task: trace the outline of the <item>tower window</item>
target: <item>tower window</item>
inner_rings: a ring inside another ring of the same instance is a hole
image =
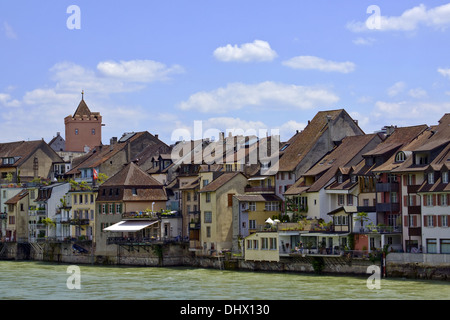
[[[79,131],[78,129],[75,129],[75,135],[78,135]]]
[[[91,131],[92,135],[95,135],[95,129],[92,129]]]

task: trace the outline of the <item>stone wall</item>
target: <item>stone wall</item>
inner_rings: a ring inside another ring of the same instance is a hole
[[[426,279],[435,280],[450,281],[450,254],[424,254],[402,253],[389,253],[386,258],[386,267],[387,277],[401,277],[415,279]]]

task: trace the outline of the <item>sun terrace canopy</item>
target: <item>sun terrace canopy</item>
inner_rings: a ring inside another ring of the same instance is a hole
[[[136,221],[124,220],[126,221],[121,221],[115,224],[103,229],[104,231],[123,232],[136,232],[142,229],[154,224],[158,222],[159,221]]]

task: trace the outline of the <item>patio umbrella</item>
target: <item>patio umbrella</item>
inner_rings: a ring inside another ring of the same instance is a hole
[[[270,217],[264,222],[266,223],[273,224],[274,222]]]

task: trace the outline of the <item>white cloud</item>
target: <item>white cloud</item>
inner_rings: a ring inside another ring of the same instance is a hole
[[[414,88],[416,89],[411,89],[408,91],[408,95],[414,98],[420,99],[418,98],[424,98],[428,96],[426,90],[425,90],[421,88]]]
[[[404,101],[396,102],[376,101],[372,120],[375,121],[380,119],[391,122],[390,124],[395,124],[401,126],[405,126],[425,124],[431,125],[436,123],[443,115],[445,111],[450,109],[450,103],[442,102],[414,102]]]
[[[64,131],[64,118],[74,112],[81,98],[81,90],[86,90],[85,100],[92,111],[99,111],[103,116],[103,122],[108,125],[102,130],[114,136],[125,131],[134,130],[148,122],[150,118],[142,107],[138,105],[125,105],[111,101],[110,96],[117,93],[130,92],[135,92],[144,88],[150,83],[156,81],[165,81],[171,73],[179,72],[178,67],[166,67],[162,64],[148,60],[133,60],[128,62],[112,63],[115,68],[109,68],[102,62],[98,63],[99,69],[95,70],[81,66],[71,62],[63,62],[55,64],[50,70],[50,77],[52,84],[27,91],[21,98],[14,99],[9,93],[0,93],[0,107],[15,107],[0,113],[0,126],[5,130],[4,140],[15,141],[22,139],[34,138],[36,134],[36,127],[29,124],[38,123],[45,123],[46,125],[40,127],[39,134],[45,137],[51,137],[58,131]],[[109,137],[106,133],[103,137]]]
[[[337,62],[323,59],[318,57],[312,56],[298,56],[282,62],[283,65],[296,69],[314,69],[327,72],[334,72],[349,73],[355,70],[355,64],[351,62]]]
[[[277,83],[268,81],[256,84],[230,83],[224,88],[220,88],[207,92],[198,92],[190,96],[188,100],[180,103],[178,107],[182,110],[194,110],[202,112],[221,113],[240,109],[251,106],[256,107],[265,107],[269,106],[274,107],[294,107],[300,109],[311,109],[317,107],[323,107],[336,103],[339,99],[335,94],[325,89],[320,88],[292,85]]]
[[[387,89],[387,91],[388,95],[392,97],[397,95],[404,91],[406,87],[406,85],[404,82],[400,81],[398,83],[397,81],[394,85]]]
[[[295,134],[297,130],[299,131],[303,130],[306,126],[306,124],[305,123],[301,123],[293,120],[289,120],[281,125],[279,128],[280,133],[280,137],[282,141],[286,141],[290,138]]]
[[[446,69],[442,68],[438,68],[438,70],[437,70],[442,76],[450,78],[450,68]]]
[[[446,4],[428,9],[423,3],[410,9],[405,10],[400,16],[386,16],[380,15],[379,26],[368,28],[367,23],[372,23],[375,15],[371,15],[365,22],[358,22],[352,21],[347,24],[348,29],[354,32],[361,32],[374,30],[383,31],[413,31],[419,28],[421,25],[443,29],[450,25],[450,4]]]
[[[3,29],[6,37],[10,39],[17,39],[17,35],[13,28],[5,21],[3,24]]]
[[[183,68],[179,65],[175,65],[171,67],[168,67],[163,63],[151,60],[133,60],[129,61],[122,61],[118,62],[112,61],[108,61],[100,62],[97,66],[97,70],[103,75],[109,77],[132,82],[149,82],[167,80],[171,74],[183,72]]]
[[[17,99],[12,99],[10,94],[6,93],[0,93],[0,105],[7,107],[16,107],[20,106],[20,101],[16,100]]]
[[[374,44],[376,40],[373,38],[368,38],[358,37],[357,39],[353,40],[353,42],[355,45],[366,46],[370,46]]]
[[[257,61],[255,62],[267,61],[271,61],[277,57],[277,53],[271,48],[269,43],[265,41],[260,40],[256,40],[251,43],[246,43],[239,46],[235,45],[233,46],[229,44],[223,47],[218,47],[214,52],[214,57],[218,60],[226,62],[235,61],[246,62]]]

